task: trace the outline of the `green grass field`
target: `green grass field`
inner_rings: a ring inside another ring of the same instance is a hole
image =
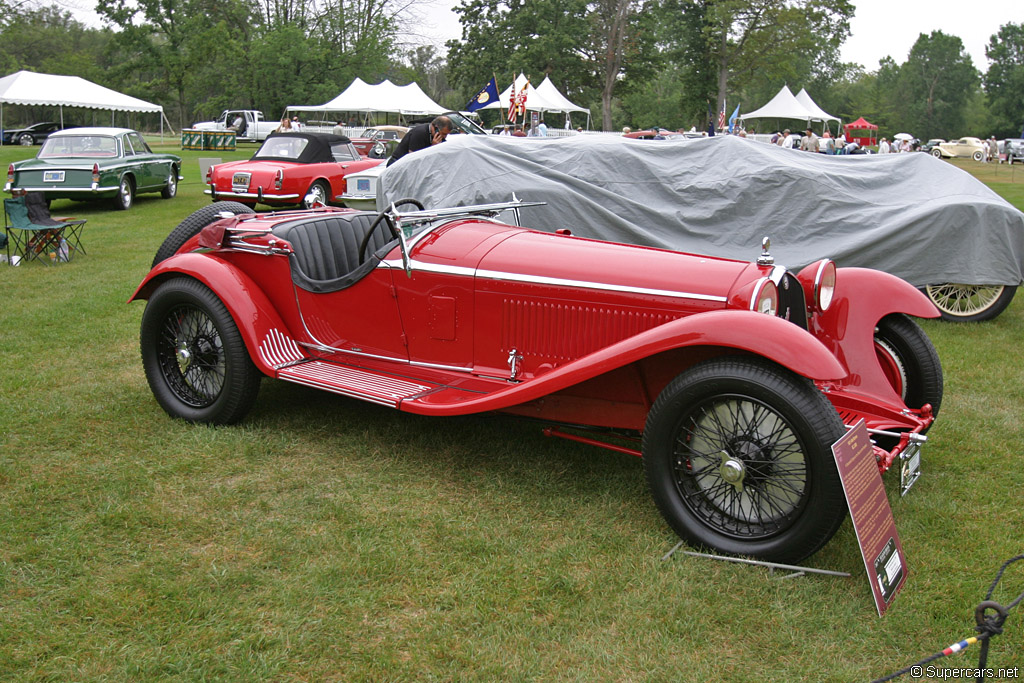
[[[910,580],[884,619],[876,615],[850,522],[809,564],[852,573],[852,578],[809,577],[781,580],[764,569],[686,557],[660,558],[677,542],[648,497],[639,459],[544,437],[536,425],[504,417],[422,418],[280,382],[265,381],[255,410],[241,426],[214,429],[171,420],[155,403],[142,372],[137,339],[143,304],[126,304],[168,231],[205,201],[196,161],[199,156],[248,157],[252,148],[229,154],[181,152],[170,138],[161,149],[182,154],[186,177],[173,201],[145,194],[129,212],[56,201],[52,212],[86,218],[86,254],[58,267],[0,268],[0,680],[23,681],[492,681],[864,681],[886,675],[973,634],[973,613],[1002,562],[1024,551],[1022,428],[1024,303],[1018,300],[994,322],[964,326],[923,321],[943,360],[947,393],[924,455],[924,477],[904,500],[892,473],[885,478],[910,568]],[[1024,609],[1018,609],[991,644],[990,665],[1024,667]],[[957,162],[1024,209],[1024,171]],[[994,597],[1005,604],[1024,589],[1024,568],[1015,564]],[[939,665],[976,666],[977,646]],[[26,157],[25,149],[2,148],[0,164]]]

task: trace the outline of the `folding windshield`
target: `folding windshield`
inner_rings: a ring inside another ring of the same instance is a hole
[[[118,154],[118,144],[115,137],[99,135],[66,135],[46,138],[37,156],[39,159],[70,157],[103,158],[116,158]]]

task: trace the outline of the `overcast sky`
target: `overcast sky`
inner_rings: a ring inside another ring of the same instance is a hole
[[[919,34],[940,30],[947,34],[960,37],[976,68],[984,72],[989,66],[984,53],[990,37],[997,32],[1000,25],[1008,23],[1024,23],[1024,0],[876,0],[853,0],[856,11],[851,23],[851,35],[844,45],[841,54],[843,61],[859,63],[869,71],[877,70],[879,59],[891,55],[897,63],[903,63]],[[461,32],[457,17],[451,9],[459,0],[434,0],[434,10],[426,13],[426,17],[418,23],[426,38],[440,47],[449,39],[461,37]],[[93,6],[93,0],[54,0],[85,22],[94,25],[98,23],[95,13],[85,9]]]
[[[1024,0],[873,0],[853,0],[856,11],[851,23],[851,35],[844,44],[841,55],[843,61],[859,63],[869,71],[877,70],[879,59],[891,55],[897,63],[903,63],[919,34],[940,30],[947,34],[960,37],[976,68],[984,72],[988,67],[985,49],[991,35],[996,33],[1001,24],[1024,22]],[[449,8],[457,4],[457,0],[435,0],[436,11],[430,14],[433,27],[423,27],[435,43],[442,47],[445,40],[462,36],[457,17]]]

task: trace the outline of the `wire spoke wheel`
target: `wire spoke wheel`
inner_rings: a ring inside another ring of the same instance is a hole
[[[199,281],[185,277],[176,277],[162,283],[152,292],[143,315],[140,338],[143,365],[148,382],[156,400],[171,416],[189,421],[216,424],[230,424],[242,419],[256,401],[261,375],[249,356],[243,339],[230,313],[213,292]]]
[[[790,526],[806,506],[809,486],[804,450],[794,429],[783,416],[761,401],[745,396],[731,395],[712,398],[699,404],[681,420],[675,442],[675,481],[685,505],[711,528],[723,534],[742,539],[758,539],[774,535]]]
[[[157,354],[162,372],[168,386],[182,402],[194,408],[205,408],[214,403],[224,386],[226,367],[222,341],[214,323],[203,310],[189,305],[179,305],[167,312],[158,341]]]
[[[777,562],[796,562],[815,552],[835,534],[846,514],[842,488],[830,447],[845,431],[837,412],[813,383],[763,358],[724,356],[699,362],[677,376],[661,392],[648,414],[642,438],[644,469],[653,500],[670,526],[686,541],[695,546]]]
[[[924,288],[925,293],[941,313],[944,319],[955,321],[982,321],[996,317],[1008,306],[1014,295],[1016,287],[1001,285],[975,285],[956,283],[945,283],[936,285],[929,285]]]

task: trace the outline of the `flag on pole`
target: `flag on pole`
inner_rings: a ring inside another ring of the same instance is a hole
[[[515,121],[521,113],[525,118],[526,110],[526,103],[528,94],[527,90],[529,86],[529,80],[526,80],[521,89],[517,94],[515,91],[515,83],[513,86],[510,96],[510,108],[508,120]]]
[[[466,107],[466,111],[472,112],[480,109],[494,102],[498,101],[499,97],[495,76],[469,101]]]
[[[734,132],[735,123],[739,116],[740,106],[741,105],[737,105],[733,113],[729,119],[729,132],[730,134]]]
[[[719,114],[718,120],[718,124],[717,128],[720,130],[724,129],[726,124],[726,114],[725,103],[723,102],[722,108]]]

